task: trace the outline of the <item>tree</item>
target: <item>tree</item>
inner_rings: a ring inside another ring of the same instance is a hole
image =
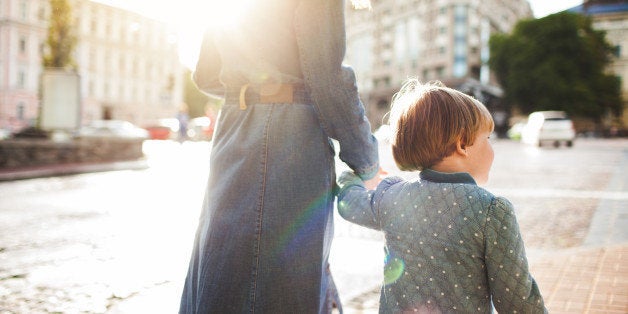
[[[46,52],[43,58],[43,63],[44,67],[62,68],[76,70],[76,64],[73,58],[73,54],[77,43],[77,39],[73,25],[72,8],[67,0],[50,0],[49,3],[51,9],[46,46]]]
[[[524,113],[542,110],[562,110],[573,116],[587,117],[599,124],[607,112],[619,117],[622,111],[621,88],[619,78],[604,72],[607,65],[612,61],[613,47],[606,41],[604,32],[593,29],[590,18],[582,15],[566,12],[562,12],[539,19],[531,19],[519,21],[511,35],[501,34],[493,35],[489,42],[491,56],[489,63],[505,92],[504,101],[506,105],[517,107]]]

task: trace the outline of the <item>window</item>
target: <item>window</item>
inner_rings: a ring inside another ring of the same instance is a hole
[[[398,65],[404,62],[406,58],[407,48],[407,29],[405,21],[403,21],[398,23],[395,27],[394,47],[395,57]]]
[[[26,52],[26,38],[22,36],[19,39],[19,50],[20,54],[25,54]]]
[[[408,22],[408,48],[410,52],[414,54],[418,54],[421,49],[421,45],[420,22],[417,17],[412,17]]]
[[[37,14],[37,16],[40,21],[45,21],[46,19],[46,12],[44,7],[42,6],[38,9]]]
[[[445,72],[445,68],[442,66],[436,68],[437,78],[439,78],[439,79],[444,77]]]
[[[621,55],[621,45],[617,45],[613,47],[613,55],[618,58],[621,57],[622,53]]]
[[[19,102],[16,108],[16,116],[18,120],[24,120],[25,118],[25,106],[24,102]]]
[[[18,74],[18,87],[20,88],[24,88],[26,84],[26,75],[24,71],[25,70],[20,70]]]
[[[469,50],[467,42],[468,38],[468,29],[467,25],[468,21],[468,11],[466,6],[459,5],[454,8],[455,21],[454,30],[454,44],[453,51],[454,55],[453,74],[454,77],[465,77],[468,73],[468,58]]]
[[[175,83],[175,78],[173,74],[169,74],[171,75],[168,75],[167,83],[167,87],[166,87],[169,91],[173,91],[175,87],[176,81]]]
[[[20,18],[23,20],[27,20],[28,16],[28,12],[27,1],[24,0],[20,2]]]
[[[97,68],[97,56],[95,51],[92,47],[92,49],[90,49],[88,59],[89,65],[89,69],[92,70],[96,70]]]
[[[467,60],[466,56],[457,56],[454,58],[454,62],[453,69],[455,78],[456,77],[462,77],[466,75],[467,73]]]
[[[113,67],[113,62],[109,51],[106,51],[104,54],[104,65],[107,71],[110,71]]]

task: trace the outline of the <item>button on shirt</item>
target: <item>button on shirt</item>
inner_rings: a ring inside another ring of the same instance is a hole
[[[340,189],[338,207],[340,215],[347,220],[366,227],[383,231],[385,235],[385,252],[384,283],[380,298],[380,313],[414,312],[427,313],[492,313],[491,300],[498,313],[546,313],[544,303],[536,282],[530,275],[524,247],[512,204],[504,198],[495,196],[477,185],[468,173],[443,173],[427,169],[420,172],[420,179],[416,181],[405,181],[397,177],[388,178],[382,181],[374,192],[367,190],[360,179],[352,172],[344,172],[339,179]]]

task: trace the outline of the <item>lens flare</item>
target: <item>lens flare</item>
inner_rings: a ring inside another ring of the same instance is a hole
[[[385,260],[384,273],[384,283],[387,285],[396,282],[400,278],[403,273],[405,269],[405,262],[400,258],[389,255],[387,255]]]
[[[280,230],[280,240],[275,248],[272,249],[273,255],[277,256],[282,255],[284,256],[291,255],[298,251],[297,248],[301,247],[303,243],[307,243],[312,235],[312,230],[319,230],[321,221],[326,221],[325,216],[331,215],[328,209],[333,198],[331,193],[325,192],[319,196],[311,200],[302,212],[298,218],[293,221],[293,223]]]

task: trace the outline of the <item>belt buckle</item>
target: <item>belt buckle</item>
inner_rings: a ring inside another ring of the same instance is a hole
[[[246,84],[241,87],[239,95],[239,106],[240,110],[246,110],[247,107],[246,102],[246,92],[250,85],[251,84]]]

